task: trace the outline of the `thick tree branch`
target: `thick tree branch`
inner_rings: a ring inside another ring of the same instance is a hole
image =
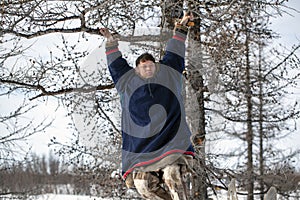
[[[101,85],[93,86],[87,86],[89,87],[84,86],[79,88],[64,88],[54,91],[47,91],[44,86],[31,84],[16,81],[12,80],[5,80],[0,78],[0,82],[4,84],[8,84],[20,86],[25,88],[33,90],[40,91],[41,93],[34,97],[30,98],[30,100],[33,100],[43,96],[53,96],[70,93],[75,92],[87,93],[95,91],[102,90],[110,89],[114,88],[114,84]]]

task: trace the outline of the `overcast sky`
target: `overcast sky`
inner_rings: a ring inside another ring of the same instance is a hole
[[[290,47],[294,44],[296,43],[300,43],[300,0],[289,0],[286,5],[291,8],[286,8],[286,11],[290,14],[284,13],[282,13],[282,16],[272,20],[272,27],[274,31],[279,33],[282,37],[277,41]],[[289,9],[292,8],[294,9]]]

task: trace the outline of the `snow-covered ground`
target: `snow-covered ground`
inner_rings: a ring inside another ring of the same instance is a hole
[[[118,199],[119,200],[121,198],[103,198],[95,196],[74,195],[60,194],[43,194],[45,195],[30,196],[27,198],[25,199],[30,200],[114,200]],[[218,197],[215,196],[209,197],[213,200],[227,200],[227,194],[223,193],[225,194],[218,195]],[[0,196],[0,199],[2,200],[19,199],[21,198],[17,198],[10,196]],[[244,198],[243,197],[239,197],[238,196],[239,200],[244,200]]]
[[[0,196],[0,199],[3,200],[19,199],[36,200],[120,200],[121,198],[119,197],[103,198],[95,196],[74,195],[60,194],[45,194],[43,195],[30,196],[27,198],[21,198],[14,196],[8,195],[10,196]],[[227,191],[223,190],[221,191],[217,191],[217,196],[215,195],[209,195],[210,200],[228,200]],[[295,195],[290,194],[291,196],[290,200],[294,200],[298,199],[299,194],[298,192],[294,194]],[[237,195],[237,199],[240,200],[246,200],[248,196],[244,195]],[[136,198],[123,198],[125,199],[136,200]],[[277,195],[277,199],[281,199],[281,195]],[[259,196],[256,196],[255,199],[260,199]],[[231,195],[230,199],[233,199]]]

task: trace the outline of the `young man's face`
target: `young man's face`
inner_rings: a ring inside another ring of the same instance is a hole
[[[153,61],[147,60],[149,61],[141,62],[140,62],[136,68],[136,72],[143,78],[150,78],[154,76],[156,69],[155,63]]]

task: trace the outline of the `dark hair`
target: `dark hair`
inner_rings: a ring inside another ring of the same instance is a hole
[[[139,63],[140,65],[140,62],[151,61],[155,62],[155,61],[154,57],[150,54],[149,53],[145,53],[141,55],[136,59],[136,65],[137,67]]]

